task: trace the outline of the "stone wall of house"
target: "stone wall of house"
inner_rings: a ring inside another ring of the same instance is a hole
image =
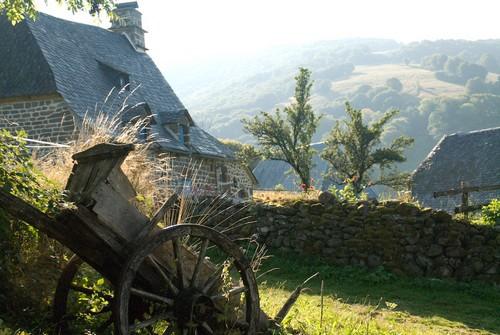
[[[259,203],[234,206],[221,214],[212,218],[214,223],[230,216],[234,223],[249,215],[254,222],[233,231],[233,238],[253,236],[273,250],[316,256],[328,263],[339,265],[353,265],[373,268],[381,266],[398,274],[443,278],[454,278],[460,280],[482,280],[500,283],[500,227],[479,226],[460,221],[453,220],[447,212],[421,209],[411,204],[395,202],[378,203],[374,202],[361,202],[356,204],[334,203],[326,204],[315,201],[300,201],[279,206]]]
[[[191,157],[183,155],[166,155],[164,157],[168,188],[175,189],[181,187],[187,192],[193,192],[197,194],[208,195],[213,195],[227,193],[236,198],[247,199],[252,196],[253,183],[248,173],[241,164],[235,161],[212,159],[195,157]]]
[[[72,138],[75,128],[75,124],[72,113],[62,97],[51,97],[29,98],[1,101],[0,99],[0,129],[6,129],[13,131],[24,129],[28,134],[30,138],[60,143],[66,142]]]

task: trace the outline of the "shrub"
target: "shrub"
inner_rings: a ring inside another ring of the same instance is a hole
[[[281,192],[285,191],[286,190],[283,184],[277,184],[276,186],[275,184],[274,191]]]
[[[26,224],[15,218],[10,217],[0,209],[0,275],[0,315],[10,319],[22,317],[24,323],[38,328],[42,318],[50,313],[50,300],[57,278],[58,271],[64,250],[56,243]],[[45,178],[37,171],[32,162],[30,153],[22,139],[27,135],[23,132],[19,132],[14,135],[3,129],[0,133],[0,189],[17,196],[44,212],[51,214],[55,213],[56,206],[62,199],[60,192]]]
[[[500,225],[500,199],[493,199],[488,205],[483,207],[482,210],[482,219],[484,223],[492,225]]]

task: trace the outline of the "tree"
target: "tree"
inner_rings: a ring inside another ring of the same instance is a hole
[[[462,62],[458,68],[458,76],[462,78],[465,82],[466,81],[471,78],[478,77],[484,80],[485,79],[488,72],[483,66],[476,64],[466,62]]]
[[[483,53],[485,54],[482,54],[478,62],[478,64],[482,66],[487,69],[487,71],[496,73],[499,72],[499,68],[498,63],[494,55],[487,53]]]
[[[469,79],[466,84],[466,92],[468,95],[482,93],[486,93],[488,89],[488,85],[484,81],[484,80],[478,77],[474,77],[476,78]]]
[[[14,25],[18,23],[27,17],[34,19],[36,16],[36,6],[33,0],[0,0],[0,15],[6,15],[10,22]],[[110,13],[114,6],[114,0],[55,0],[60,4],[65,4],[68,10],[70,10],[74,13],[80,11],[87,10],[92,15],[96,15],[103,11]]]
[[[295,78],[296,83],[294,101],[282,111],[278,108],[274,114],[263,112],[251,119],[246,119],[242,120],[245,131],[255,136],[259,144],[263,147],[265,156],[268,158],[282,160],[289,163],[300,179],[304,190],[306,191],[311,187],[310,171],[312,167],[312,158],[314,151],[310,145],[312,137],[316,130],[321,117],[315,114],[310,103],[310,93],[312,85],[311,77],[311,73],[308,69],[300,68],[299,73]]]
[[[386,86],[396,91],[397,92],[401,92],[403,88],[403,86],[400,80],[397,78],[392,77],[392,78],[387,79],[386,84]]]
[[[444,67],[449,57],[443,54],[433,54],[433,55],[425,57],[422,61],[422,66],[425,68],[435,71],[443,70]]]
[[[235,154],[236,159],[242,164],[249,168],[252,171],[261,159],[262,154],[256,147],[250,144],[242,143],[236,140],[228,139],[219,139],[222,143],[229,147]]]
[[[338,121],[327,138],[326,147],[320,156],[330,164],[330,173],[335,179],[352,183],[355,193],[359,194],[364,188],[371,184],[382,184],[391,185],[396,181],[401,182],[403,175],[395,173],[390,176],[383,176],[378,180],[371,180],[369,173],[375,166],[385,170],[392,168],[395,163],[404,162],[406,159],[403,153],[405,148],[411,145],[414,140],[406,136],[400,136],[394,139],[388,147],[380,147],[381,137],[388,122],[396,116],[399,111],[395,110],[387,112],[378,120],[369,125],[364,123],[362,111],[353,108],[347,102],[345,108],[348,119],[342,121]]]

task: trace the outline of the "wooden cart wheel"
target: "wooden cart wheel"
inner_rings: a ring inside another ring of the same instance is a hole
[[[134,333],[141,333],[143,328],[150,327],[150,332],[167,335],[175,333],[181,335],[235,333],[246,334],[255,334],[259,315],[259,300],[257,284],[249,262],[238,246],[224,235],[209,227],[193,224],[180,224],[160,230],[150,237],[135,250],[123,270],[116,293],[115,326],[118,334],[126,335]],[[149,313],[140,319],[129,317],[135,313],[128,309],[134,307],[130,300],[139,298],[150,303]]]
[[[110,334],[112,330],[113,319],[112,302],[113,297],[110,289],[105,289],[105,283],[103,278],[88,265],[81,260],[78,256],[74,255],[65,267],[59,279],[54,298],[54,311],[55,333],[59,335],[75,334],[80,332],[102,334]]]

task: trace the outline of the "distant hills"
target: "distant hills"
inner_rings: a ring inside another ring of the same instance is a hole
[[[441,136],[448,133],[500,126],[500,84],[497,73],[500,73],[500,40],[467,41],[463,40],[426,41],[404,44],[385,39],[350,39],[348,40],[328,41],[299,46],[279,47],[243,58],[219,60],[188,68],[168,69],[164,71],[167,78],[200,125],[206,128],[216,137],[231,138],[250,143],[253,139],[242,131],[241,118],[255,115],[260,111],[270,111],[287,103],[293,94],[294,80],[298,67],[306,67],[312,70],[314,81],[312,102],[316,111],[325,115],[314,140],[319,141],[325,136],[336,120],[344,117],[343,106],[348,99],[356,108],[366,108],[367,119],[376,118],[381,112],[395,108],[401,111],[400,115],[391,125],[390,130],[386,135],[387,140],[402,133],[415,137],[415,146],[408,153],[408,162],[402,165],[401,169],[412,170],[421,161]]]

